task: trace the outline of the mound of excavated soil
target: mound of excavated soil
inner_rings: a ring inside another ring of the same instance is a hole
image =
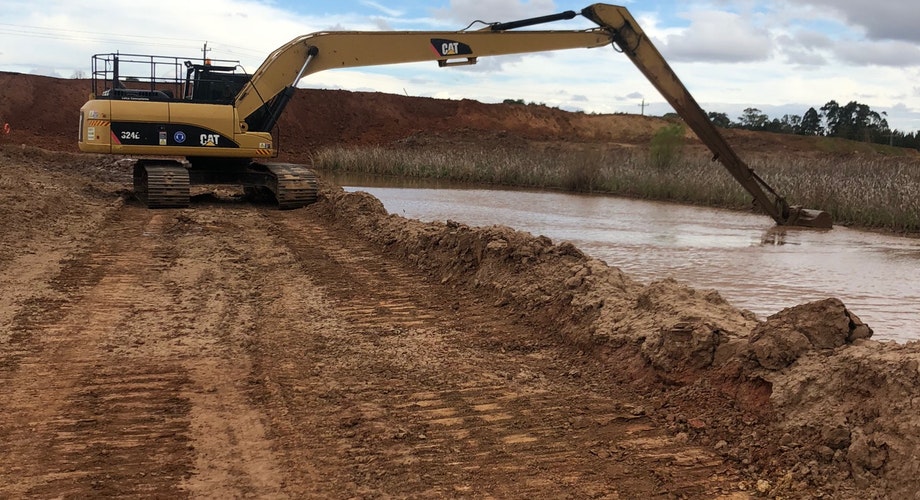
[[[662,401],[650,396],[650,404],[679,405],[687,415],[673,424],[693,437],[716,444],[728,458],[761,466],[773,475],[764,490],[772,496],[808,497],[821,491],[837,498],[883,496],[911,499],[918,489],[920,436],[920,344],[900,345],[869,340],[872,330],[838,300],[830,298],[781,311],[763,321],[730,305],[715,291],[697,291],[671,279],[641,285],[613,267],[581,253],[576,247],[500,226],[473,228],[457,223],[422,223],[387,214],[381,203],[370,195],[326,188],[321,202],[328,214],[443,282],[484,292],[522,316],[540,316],[556,325],[558,335],[611,365],[611,381],[645,386],[653,394],[663,391]],[[846,489],[855,484],[859,492]]]

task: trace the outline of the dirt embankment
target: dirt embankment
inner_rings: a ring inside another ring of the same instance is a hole
[[[491,134],[499,131],[524,140],[646,143],[658,128],[667,123],[662,119],[632,115],[592,115],[533,105],[486,104],[470,100],[451,100],[411,97],[379,93],[330,90],[298,89],[280,121],[279,130],[283,159],[302,160],[318,148],[337,145],[373,145],[388,144],[413,136],[463,134],[473,141],[477,133]],[[75,152],[79,109],[91,93],[91,84],[88,80],[51,78],[0,71],[0,119],[11,124],[12,132],[5,142]]]
[[[511,315],[542,318],[561,342],[574,346],[609,367],[607,382],[634,386],[646,413],[659,416],[672,433],[714,449],[727,461],[747,467],[764,480],[751,489],[764,495],[802,497],[829,495],[838,498],[912,498],[920,488],[920,417],[920,347],[871,341],[871,329],[841,302],[833,298],[788,309],[762,321],[726,303],[716,291],[698,291],[670,279],[642,285],[567,243],[557,243],[504,227],[472,228],[452,222],[425,224],[386,214],[378,200],[326,186],[317,210],[432,277],[434,281],[482,296]],[[508,132],[520,140],[598,141],[630,143],[646,140],[659,123],[652,118],[571,114],[551,109],[330,91],[299,91],[282,124],[282,144],[291,159],[307,157],[315,148],[335,144],[381,144],[403,139],[414,134]],[[2,171],[4,242],[26,241],[25,246],[8,246],[0,264],[9,264],[11,257],[66,260],[66,248],[79,246],[88,236],[80,232],[106,216],[101,198],[118,196],[130,186],[108,158],[61,155],[27,148],[14,154],[22,168]],[[89,90],[86,82],[0,73],[0,119],[10,122],[14,132],[2,140],[63,151],[75,151],[76,112]],[[66,209],[64,201],[74,201],[73,189],[93,201],[78,213]],[[16,178],[29,175],[30,161],[46,171],[23,190]],[[93,179],[80,185],[63,180],[69,167]],[[740,147],[772,147],[773,136],[758,135]],[[30,276],[14,276],[10,281],[25,289]],[[44,230],[52,232],[54,245],[34,236]]]
[[[488,104],[470,100],[449,100],[413,97],[379,93],[330,90],[298,89],[280,121],[278,129],[283,161],[308,161],[311,153],[319,148],[338,145],[386,145],[414,136],[445,136],[460,134],[467,140],[475,140],[477,135],[491,136],[497,133],[514,140],[563,142],[612,143],[631,145],[647,145],[654,133],[669,122],[660,118],[625,114],[603,115],[568,112],[540,105]],[[79,109],[90,96],[91,81],[79,79],[61,79],[5,72],[0,73],[0,120],[10,123],[13,132],[3,141],[75,153]],[[813,152],[816,148],[816,138],[726,129],[725,135],[739,151],[748,153]]]
[[[327,199],[330,215],[350,224],[364,236],[413,263],[441,281],[486,293],[521,316],[541,315],[554,324],[559,336],[618,368],[611,377],[619,383],[636,384],[661,395],[649,398],[656,405],[681,408],[684,415],[675,419],[674,429],[719,447],[726,457],[766,469],[773,481],[767,491],[773,495],[809,496],[810,488],[852,484],[863,493],[836,491],[835,495],[911,497],[918,491],[920,432],[920,346],[870,341],[871,329],[834,297],[778,312],[761,323],[748,312],[729,306],[716,291],[698,291],[670,279],[642,285],[607,264],[586,256],[570,244],[553,242],[505,227],[472,228],[452,222],[425,224],[387,214],[378,200],[362,193],[346,194],[333,190]]]

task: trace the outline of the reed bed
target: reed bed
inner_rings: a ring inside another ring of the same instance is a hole
[[[438,179],[486,184],[599,193],[738,209],[750,209],[751,198],[720,164],[712,162],[703,152],[682,152],[678,160],[665,166],[651,159],[648,150],[641,148],[605,148],[600,146],[571,149],[492,148],[464,145],[453,147],[394,148],[376,147],[351,148],[337,147],[319,151],[314,158],[315,167],[327,171]],[[750,166],[792,204],[828,211],[837,224],[852,225],[910,233],[920,232],[920,160],[906,157],[887,157],[847,156],[819,158],[771,155],[746,159]]]

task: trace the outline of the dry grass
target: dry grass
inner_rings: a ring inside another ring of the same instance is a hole
[[[685,153],[664,171],[650,159],[648,151],[641,148],[595,148],[556,150],[503,149],[465,145],[453,148],[392,149],[379,147],[363,148],[334,148],[321,151],[315,156],[315,166],[321,170],[439,179],[512,186],[560,189],[582,192],[599,192],[623,196],[743,209],[750,208],[750,197],[721,166],[702,153]],[[920,161],[911,158],[854,155],[819,159],[796,156],[779,156],[748,158],[750,166],[792,204],[828,211],[837,224],[847,224],[905,232],[920,232]]]
[[[778,192],[787,193],[789,199],[803,205],[818,207],[831,213],[837,223],[881,228],[907,232],[920,232],[920,163],[917,159],[855,156],[844,159],[823,158],[806,160],[792,157],[779,161],[752,161],[751,165],[755,170],[766,174]]]

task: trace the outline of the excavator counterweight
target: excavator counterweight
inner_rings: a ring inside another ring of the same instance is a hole
[[[135,169],[135,186],[150,207],[186,205],[189,183],[228,183],[272,191],[282,208],[295,208],[316,200],[314,174],[303,167],[259,161],[278,155],[272,132],[301,78],[323,70],[363,66],[432,61],[443,67],[476,63],[482,57],[613,45],[634,63],[731,174],[754,198],[754,204],[781,225],[829,228],[833,224],[828,213],[791,206],[740,159],[676,75],[625,7],[594,3],[579,13],[596,25],[583,30],[515,30],[519,28],[575,18],[580,14],[570,11],[516,21],[489,24],[481,30],[356,32],[328,31],[299,36],[272,52],[251,76],[237,71],[238,64],[231,62],[194,64],[186,60],[184,81],[178,58],[108,54],[93,56],[94,97],[81,108],[79,149],[90,152],[181,158],[139,162]],[[149,76],[128,78],[122,67],[138,57],[152,70]],[[174,66],[174,80],[160,76],[159,68]]]

